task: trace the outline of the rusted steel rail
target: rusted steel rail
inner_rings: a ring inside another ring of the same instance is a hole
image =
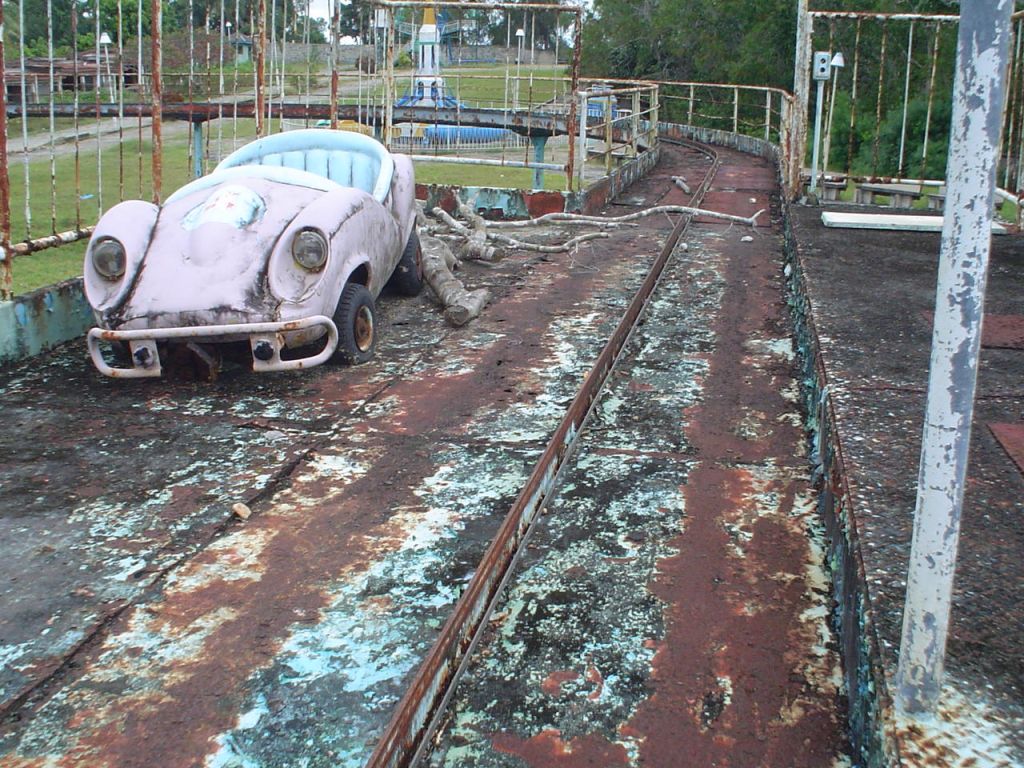
[[[506,127],[511,131],[525,135],[564,135],[572,123],[571,108],[567,108],[569,115],[547,112],[542,113],[514,112],[491,108],[393,107],[393,119],[470,126]],[[94,108],[98,117],[157,117],[158,113],[163,120],[186,120],[201,122],[219,119],[225,106],[231,106],[238,118],[254,118],[260,112],[253,100],[225,104],[218,102],[169,102],[161,105],[140,103],[131,104],[101,103]],[[351,104],[337,105],[333,111],[330,104],[308,104],[293,101],[276,104],[277,117],[288,119],[344,119],[361,121],[368,125],[381,124],[385,117],[386,107]],[[29,117],[47,117],[50,109],[45,105],[27,105],[24,111]],[[55,117],[72,117],[75,113],[73,105],[54,104]],[[7,117],[19,117],[23,110],[15,104],[6,107]],[[262,116],[266,119],[267,107],[264,103]],[[598,123],[595,117],[590,123]]]
[[[425,754],[451,696],[535,526],[556,485],[559,474],[574,450],[576,441],[599,395],[660,281],[664,268],[693,216],[685,215],[674,227],[640,288],[582,384],[525,485],[509,511],[435,643],[412,680],[367,764],[367,768],[403,768],[416,765]],[[670,141],[697,149],[713,159],[706,175],[691,197],[691,206],[698,207],[711,185],[720,163],[717,153],[707,146],[685,141]]]

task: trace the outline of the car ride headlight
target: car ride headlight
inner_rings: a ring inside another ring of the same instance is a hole
[[[297,234],[292,243],[292,256],[298,264],[309,271],[319,271],[324,265],[327,258],[327,242],[325,238],[319,231],[312,229],[304,229]]]
[[[93,266],[100,275],[109,280],[118,280],[124,275],[126,266],[126,254],[123,245],[116,239],[107,237],[99,240],[91,249],[91,255]]]

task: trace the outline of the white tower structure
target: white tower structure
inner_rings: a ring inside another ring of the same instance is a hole
[[[419,30],[416,43],[417,47],[416,70],[410,104],[414,106],[444,106],[444,83],[441,74],[439,43],[440,39],[434,10],[427,7],[424,11],[423,22]]]

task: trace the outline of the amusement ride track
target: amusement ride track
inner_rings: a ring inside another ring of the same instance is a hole
[[[381,301],[382,337],[376,360],[364,366],[263,377],[230,368],[213,385],[164,380],[133,386],[96,377],[76,343],[0,376],[0,393],[14,428],[0,440],[1,536],[11,543],[0,569],[0,653],[8,660],[0,676],[0,762],[14,766],[236,765],[408,765],[422,758],[461,674],[492,652],[490,635],[477,645],[504,587],[518,589],[513,573],[528,540],[542,542],[570,484],[594,484],[603,510],[640,491],[639,511],[615,536],[636,536],[654,525],[693,553],[686,564],[716,563],[692,588],[704,597],[667,593],[643,574],[619,596],[603,568],[631,548],[596,546],[598,582],[578,594],[555,578],[580,615],[593,615],[587,594],[646,607],[653,621],[617,648],[637,661],[635,696],[600,722],[628,709],[649,725],[652,710],[684,721],[696,702],[722,700],[713,683],[720,658],[703,643],[715,627],[679,638],[678,629],[714,622],[743,658],[729,659],[736,684],[759,677],[756,696],[740,688],[715,725],[744,741],[754,720],[763,733],[805,684],[777,655],[791,653],[786,631],[801,621],[803,584],[782,612],[764,601],[775,575],[806,567],[807,538],[786,500],[807,474],[797,407],[778,392],[792,387],[775,218],[747,232],[696,216],[684,249],[680,239],[689,222],[655,214],[565,258],[513,252],[496,265],[466,264],[466,281],[492,289],[494,301],[477,321],[458,330],[443,327],[427,297]],[[658,166],[611,205],[620,211],[677,202],[749,216],[778,193],[772,164],[729,150],[665,143]],[[536,674],[589,676],[589,662],[563,654],[555,668],[534,657],[524,671],[527,687],[560,702]],[[622,401],[637,407],[598,451],[611,458],[590,478],[578,458],[619,413],[608,404]],[[756,591],[737,594],[759,612],[737,614],[716,581],[728,567],[761,579]],[[481,724],[483,765],[504,765],[504,748],[486,743],[487,733],[516,729],[493,719]],[[732,524],[769,534],[750,543],[755,559],[736,554],[726,529]],[[728,496],[685,478],[727,473],[737,483]],[[770,521],[736,522],[771,496],[784,499]],[[656,371],[634,371],[636,349],[648,343],[653,358],[675,361]],[[664,666],[652,647],[692,650],[693,663]],[[642,561],[660,570],[677,542],[663,539]],[[639,739],[587,722],[616,750]],[[575,686],[565,688],[570,706],[605,707]],[[600,662],[608,679],[634,664],[613,653]],[[792,730],[770,748],[800,750],[807,731]],[[664,680],[690,682],[683,700],[658,693]],[[650,737],[645,748],[674,756],[679,747]],[[717,408],[700,424],[690,395]],[[827,694],[803,708],[827,719]],[[686,196],[671,177],[688,176],[698,193]],[[584,635],[607,634],[611,621],[576,629]],[[230,515],[238,500],[253,511],[244,523]],[[465,714],[462,684],[448,712]],[[560,241],[566,232],[548,228],[538,236]],[[623,473],[614,490],[600,477]],[[734,432],[746,435],[739,443],[716,438]]]
[[[409,685],[380,741],[367,764],[367,768],[388,768],[415,765],[424,757],[455,687],[466,668],[519,557],[558,482],[560,471],[572,454],[575,443],[603,388],[658,286],[666,264],[693,217],[684,214],[670,232],[658,256],[611,337],[607,341],[513,505],[429,653]],[[715,178],[721,162],[717,152],[708,145],[687,141],[662,142],[697,150],[711,159],[711,164],[690,198],[689,207],[699,208]]]

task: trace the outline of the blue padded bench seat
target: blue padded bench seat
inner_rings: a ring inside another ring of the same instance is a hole
[[[330,180],[344,187],[355,187],[368,193],[383,203],[390,190],[394,167],[393,159],[385,147],[374,138],[355,132],[324,129],[303,129],[271,135],[255,141],[235,151],[222,160],[213,173],[246,165],[259,165],[305,171]]]

